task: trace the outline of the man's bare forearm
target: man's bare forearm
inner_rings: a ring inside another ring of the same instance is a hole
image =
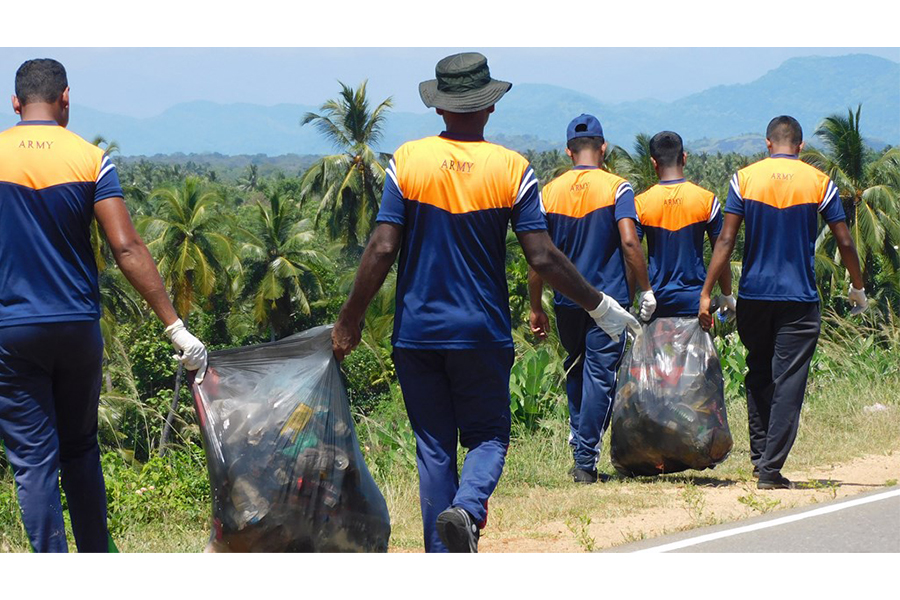
[[[119,268],[128,281],[147,303],[164,325],[168,326],[175,322],[178,317],[151,254],[139,237],[131,243],[123,247],[113,250],[114,257]]]
[[[394,262],[399,251],[402,228],[401,226],[383,223],[377,226],[363,254],[349,297],[341,309],[340,319],[350,322],[361,323],[369,304],[382,285]]]
[[[729,267],[723,270],[718,280],[719,285],[721,290],[724,295],[731,296],[733,292],[733,283],[730,265],[730,255],[729,257]],[[716,245],[718,237],[710,235],[709,238],[711,246],[714,250]]]
[[[178,316],[172,304],[156,265],[148,249],[134,227],[122,197],[112,197],[97,202],[94,206],[94,214],[105,235],[116,262],[122,272],[128,281],[148,304],[160,320],[167,326],[175,322]]]
[[[619,219],[618,226],[620,234],[623,255],[627,270],[626,276],[629,280],[629,289],[633,291],[635,283],[643,292],[651,289],[646,261],[640,241],[637,235],[634,223],[630,218]]]
[[[741,216],[729,213],[725,215],[725,220],[722,231],[716,241],[705,281],[700,297],[709,297],[716,282],[722,277],[726,269],[730,270],[730,260],[736,241],[738,231],[743,220]]]
[[[842,261],[850,276],[851,282],[856,289],[863,289],[864,283],[858,253],[847,226],[845,222],[841,221],[829,225],[838,246]]]
[[[542,297],[543,295],[543,280],[532,267],[528,267],[527,281],[531,310],[537,312],[543,309]]]
[[[517,235],[528,263],[540,278],[562,294],[586,310],[590,311],[597,308],[604,296],[589,284],[565,255],[555,247],[546,231],[517,233]]]

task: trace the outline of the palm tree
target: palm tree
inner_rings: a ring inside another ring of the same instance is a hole
[[[98,135],[94,137],[91,143],[96,146],[100,147],[104,150],[103,155],[108,156],[121,150],[117,142],[113,141],[107,141],[102,135]]]
[[[200,298],[212,294],[216,286],[219,276],[239,266],[232,242],[222,227],[224,221],[215,213],[213,205],[220,198],[216,192],[204,190],[201,180],[195,177],[187,177],[180,187],[168,187],[155,190],[150,197],[159,201],[156,214],[138,219],[138,230],[145,239],[151,240],[147,245],[157,261],[158,267],[178,313],[187,323],[191,311],[199,304]],[[179,364],[176,376],[175,392],[160,442],[160,454],[163,455],[171,428],[172,417],[178,402],[183,366]]]
[[[312,123],[324,137],[333,143],[341,153],[323,157],[308,169],[302,179],[302,198],[313,197],[320,202],[315,219],[316,227],[324,221],[330,239],[344,239],[346,251],[358,254],[364,241],[374,226],[385,176],[384,164],[390,155],[376,153],[373,147],[381,138],[386,114],[393,105],[390,97],[381,102],[375,109],[370,111],[366,90],[367,81],[363,81],[356,90],[340,82],[342,89],[338,98],[326,101],[320,108],[321,114],[309,112],[302,119],[301,126]]]
[[[303,314],[310,314],[310,295],[322,296],[322,287],[314,267],[328,261],[323,254],[310,248],[314,236],[308,220],[298,220],[293,202],[282,198],[276,191],[269,196],[269,206],[257,201],[257,211],[254,221],[254,231],[244,228],[240,229],[246,239],[239,252],[243,261],[242,273],[236,286],[244,291],[242,297],[252,301],[252,317],[258,325],[269,328],[272,341],[284,335],[290,330],[292,315],[296,306]]]
[[[649,144],[651,136],[641,133],[636,136],[633,148],[635,154],[631,154],[622,148],[616,146],[610,150],[607,162],[609,170],[629,180],[634,190],[635,194],[639,194],[656,184],[658,177],[651,161]]]
[[[898,248],[900,239],[900,148],[892,148],[875,159],[868,156],[860,128],[861,104],[855,112],[850,108],[846,117],[835,114],[824,119],[814,134],[825,146],[827,153],[814,148],[805,149],[801,156],[803,160],[825,172],[838,187],[862,266],[865,283],[871,290],[876,272],[885,268],[895,273],[900,267]],[[817,267],[818,274],[824,274],[833,282],[833,276],[842,272],[835,268],[840,260],[828,227],[823,227],[817,241],[820,263]]]
[[[238,179],[238,188],[246,192],[251,192],[257,190],[260,185],[260,179],[257,165],[253,164],[247,166],[245,175]]]

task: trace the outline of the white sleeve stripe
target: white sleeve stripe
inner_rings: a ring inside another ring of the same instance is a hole
[[[402,196],[404,196],[398,180],[395,173],[395,165],[393,159],[391,159],[388,168],[384,171],[388,174]]]
[[[531,180],[523,187],[525,188],[521,188],[514,202],[514,205],[518,203],[524,196],[528,190],[532,187],[537,186],[538,182],[536,178],[532,176]]]
[[[108,162],[109,164],[110,159],[109,155],[104,155],[100,166],[101,170]]]
[[[822,212],[831,201],[838,195],[836,186],[830,181],[826,191],[825,197],[818,207],[818,212]]]
[[[622,182],[617,189],[615,197],[617,201],[622,195],[628,191],[632,191],[633,194],[633,189],[629,182]]]
[[[534,173],[533,168],[529,167],[524,174],[521,180],[517,195],[521,195],[524,190],[532,179],[536,179]]]
[[[105,174],[111,170],[115,169],[115,165],[113,164],[108,164],[106,167],[101,170],[97,177],[96,182],[98,182],[102,179]]]
[[[731,180],[731,187],[732,189],[739,199],[743,200],[740,192],[739,185],[738,175],[736,173]]]
[[[718,201],[716,197],[714,196],[712,204],[712,208],[709,219],[708,218],[708,223],[712,222],[719,213],[721,209]]]
[[[548,213],[547,212],[543,203],[542,196],[542,192],[538,191],[538,198],[540,210],[541,210],[542,214],[546,215]]]

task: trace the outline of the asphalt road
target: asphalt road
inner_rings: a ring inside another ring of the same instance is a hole
[[[747,520],[646,540],[612,549],[606,552],[639,552],[650,553],[669,552],[756,553],[760,552],[787,553],[841,552],[846,553],[900,553],[900,485],[836,501],[769,514]]]

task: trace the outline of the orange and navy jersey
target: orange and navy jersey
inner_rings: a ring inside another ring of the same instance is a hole
[[[796,155],[775,154],[737,172],[732,179],[724,212],[743,216],[745,224],[744,258],[738,297],[747,299],[810,302],[819,301],[814,274],[814,258],[817,233],[817,214],[821,214],[827,224],[846,219],[837,187],[824,173],[798,159]]]
[[[476,138],[465,138],[443,134],[407,143],[397,150],[387,169],[378,222],[402,225],[404,230],[399,263],[393,341],[395,347],[418,349],[469,349],[483,347],[512,347],[509,299],[506,277],[506,234],[510,220],[516,232],[546,230],[546,224],[540,208],[540,186],[525,157],[501,146]]]
[[[703,253],[704,235],[717,236],[721,233],[723,217],[716,195],[684,179],[662,181],[636,197],[639,236],[647,238],[648,252],[648,269],[651,287],[657,300],[656,317],[695,316],[699,309],[699,299],[706,275]]]
[[[636,219],[633,188],[626,180],[596,167],[577,166],[547,184],[543,190],[542,197],[548,231],[554,243],[572,262],[589,283],[624,306],[629,305],[631,296],[628,289],[617,221],[626,218]],[[578,307],[574,302],[557,292],[554,300],[557,306]]]
[[[100,316],[98,275],[90,238],[90,227],[94,212],[94,203],[107,198],[123,196],[115,168],[100,149],[52,121],[24,121],[0,134],[0,326],[41,323],[97,320]]]

